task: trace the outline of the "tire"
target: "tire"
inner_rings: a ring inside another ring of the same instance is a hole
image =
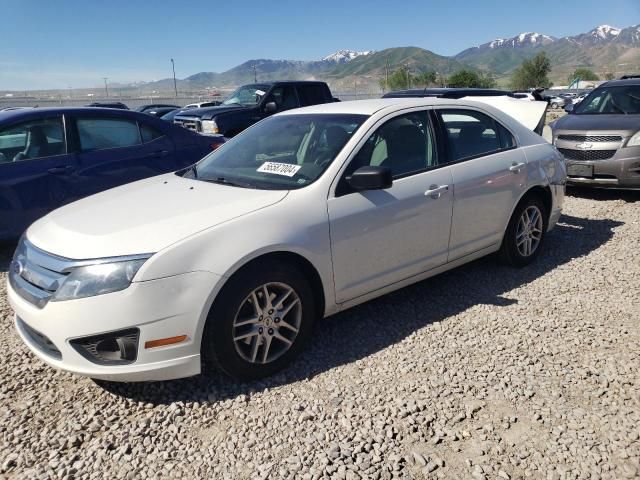
[[[548,226],[549,215],[543,202],[538,196],[530,195],[521,200],[513,213],[506,230],[503,240],[500,253],[505,262],[516,267],[522,267],[531,263],[537,258],[541,251]]]
[[[213,367],[238,380],[253,380],[269,376],[286,367],[302,351],[312,332],[316,314],[316,302],[308,281],[300,271],[290,264],[269,261],[253,264],[234,274],[220,292],[208,316],[202,338],[201,351],[205,372]],[[265,287],[272,304],[266,302]],[[258,309],[254,308],[254,299],[258,304]],[[284,297],[281,306],[278,300]]]

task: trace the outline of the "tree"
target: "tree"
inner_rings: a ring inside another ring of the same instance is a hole
[[[460,70],[449,77],[447,84],[449,87],[460,88],[491,88],[495,87],[496,83],[494,79],[490,74],[486,74],[482,72],[478,72],[471,70]]]
[[[577,68],[573,73],[569,75],[568,79],[568,83],[571,84],[576,78],[580,78],[580,80],[587,81],[596,81],[600,80],[599,76],[591,70],[586,68]]]
[[[384,90],[393,90],[406,89],[417,86],[425,87],[434,84],[436,81],[436,73],[432,71],[421,72],[416,75],[412,75],[407,66],[402,65],[388,76],[388,85],[386,77],[380,80],[380,87]]]
[[[548,76],[551,70],[551,66],[550,61],[544,52],[541,52],[534,57],[523,62],[514,72],[511,79],[511,87],[516,90],[524,90],[530,88],[548,88],[553,85]]]

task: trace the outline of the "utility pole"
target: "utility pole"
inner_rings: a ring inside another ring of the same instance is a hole
[[[254,77],[254,83],[257,83],[257,73],[256,66],[254,63],[252,67],[253,67]]]
[[[174,90],[175,94],[175,98],[177,98],[178,94],[177,91],[177,87],[175,71],[175,65],[174,60],[173,58],[169,59],[171,60],[173,75]]]
[[[389,58],[387,55],[386,59],[385,72],[385,91],[388,91],[389,89]]]
[[[105,86],[105,90],[106,98],[109,98],[108,87],[107,83],[108,79],[108,77],[103,77],[104,82]]]

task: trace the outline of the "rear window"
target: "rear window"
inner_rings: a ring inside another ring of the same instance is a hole
[[[141,140],[140,131],[136,122],[128,120],[107,118],[78,118],[76,122],[79,138],[81,150],[88,151],[115,148],[127,147],[142,144]]]
[[[325,89],[323,85],[302,85],[304,86],[297,86],[299,99],[302,106],[306,106],[320,104],[325,103],[327,100],[325,93]]]

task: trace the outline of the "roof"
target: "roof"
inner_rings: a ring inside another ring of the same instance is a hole
[[[636,78],[628,78],[624,79],[607,81],[607,82],[599,86],[603,87],[605,86],[607,87],[616,86],[639,85],[640,85],[640,77]]]
[[[150,117],[146,114],[131,110],[107,108],[95,107],[48,107],[46,108],[38,108],[18,110],[13,110],[4,112],[0,112],[0,122],[11,120],[19,120],[21,119],[28,120],[32,118],[40,118],[47,114],[65,114],[99,112],[105,114],[134,117],[137,118],[145,118]]]
[[[328,113],[339,114],[352,114],[371,115],[383,109],[393,110],[397,108],[406,108],[426,106],[463,105],[482,107],[482,105],[466,99],[462,100],[456,99],[445,99],[434,97],[406,97],[404,98],[387,98],[327,103],[306,107],[289,110],[278,114],[279,115],[312,114]]]
[[[502,90],[485,88],[444,88],[426,88],[392,91],[385,94],[383,98],[417,97],[424,97],[429,96],[433,97],[454,98],[460,98],[468,96],[514,96],[511,92]]]

